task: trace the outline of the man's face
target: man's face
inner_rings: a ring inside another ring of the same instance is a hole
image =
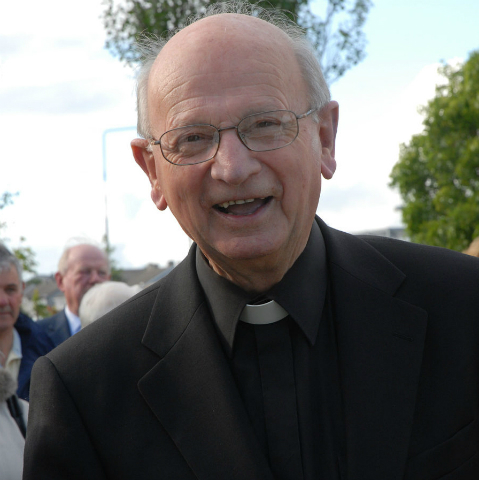
[[[95,247],[90,245],[79,245],[71,248],[68,258],[66,273],[57,272],[56,278],[59,289],[64,293],[68,307],[74,314],[78,315],[78,311],[81,300],[86,292],[95,284],[103,282],[110,278],[108,271],[108,263],[105,255],[102,251]]]
[[[24,285],[20,280],[16,268],[12,265],[11,267],[0,271],[0,334],[12,328],[18,317],[22,300]]]
[[[241,143],[234,130],[222,131],[219,150],[213,160],[202,164],[182,167],[172,165],[164,160],[159,146],[153,147],[153,158],[143,151],[143,169],[148,172],[152,186],[152,197],[159,209],[169,207],[183,229],[198,245],[216,271],[231,279],[238,263],[258,267],[264,271],[282,265],[288,269],[303,249],[309,235],[321,189],[322,146],[320,136],[320,125],[310,117],[299,120],[300,133],[291,145],[278,150],[266,152],[252,152]],[[302,114],[309,110],[306,88],[292,50],[283,33],[265,22],[247,17],[232,15],[223,15],[202,20],[173,38],[160,54],[150,75],[149,96],[149,117],[154,138],[158,138],[167,130],[195,123],[209,124],[222,128],[238,124],[241,119],[250,114],[283,109]],[[218,207],[226,202],[239,202],[225,210]],[[142,164],[136,152],[135,159]]]

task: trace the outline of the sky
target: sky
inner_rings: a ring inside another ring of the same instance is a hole
[[[115,248],[114,257],[121,268],[139,268],[153,262],[164,266],[171,260],[178,262],[186,255],[190,242],[169,211],[159,212],[150,200],[148,179],[133,160],[129,144],[136,135],[135,88],[134,72],[104,49],[106,35],[100,18],[103,7],[101,0],[26,0],[19,2],[0,0],[0,192],[18,192],[13,204],[0,212],[9,247],[18,246],[21,236],[35,252],[40,274],[53,274],[64,246],[83,239],[100,243],[105,232],[105,217],[108,216],[110,242]],[[479,48],[479,2],[472,0],[376,0],[364,29],[367,38],[366,59],[331,86],[332,97],[340,103],[340,119],[336,147],[337,172],[332,179],[324,182],[318,213],[330,226],[352,233],[401,226],[399,194],[388,187],[390,170],[398,160],[399,145],[422,130],[422,118],[416,109],[433,97],[438,78],[437,69],[441,61],[456,62],[465,60],[470,52]],[[314,0],[318,13],[324,12],[325,0]]]

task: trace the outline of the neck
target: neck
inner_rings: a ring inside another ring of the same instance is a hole
[[[13,344],[13,326],[12,328],[4,331],[0,332],[0,364],[4,367],[9,354],[12,348]]]
[[[280,282],[286,273],[293,265],[306,246],[307,240],[295,251],[288,256],[285,254],[263,257],[251,259],[242,259],[233,261],[229,259],[221,264],[214,261],[206,255],[205,256],[211,268],[219,275],[230,281],[245,291],[254,294],[264,293]]]
[[[66,307],[69,311],[71,313],[78,317],[79,316],[78,313],[78,307],[74,308],[70,307],[67,303]]]

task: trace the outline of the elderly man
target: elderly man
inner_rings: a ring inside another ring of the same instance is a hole
[[[110,278],[108,258],[102,250],[92,244],[80,244],[65,249],[59,261],[58,270],[55,276],[58,287],[65,295],[66,307],[61,311],[51,317],[43,319],[38,322],[46,331],[56,346],[79,331],[81,327],[79,312],[80,303],[85,293],[93,286]]]
[[[0,368],[6,369],[18,384],[17,394],[20,398],[29,401],[30,378],[33,365],[37,358],[48,353],[54,346],[51,340],[46,334],[31,318],[20,312],[24,288],[24,284],[22,280],[22,270],[18,259],[0,242]]]
[[[252,15],[222,12],[219,4],[215,14],[194,22],[172,37],[162,49],[150,44],[138,81],[139,131],[144,138],[131,142],[135,159],[150,179],[152,199],[160,211],[169,207],[182,227],[195,242],[186,260],[161,281],[145,290],[37,363],[34,373],[34,392],[26,450],[25,479],[178,479],[227,480],[317,479],[392,480],[396,479],[479,478],[479,459],[477,438],[479,343],[478,305],[479,262],[458,253],[379,238],[357,238],[331,229],[315,216],[323,177],[331,178],[335,169],[335,139],[339,106],[330,99],[316,60],[295,27],[282,20],[282,29],[263,19],[267,14],[254,5]]]

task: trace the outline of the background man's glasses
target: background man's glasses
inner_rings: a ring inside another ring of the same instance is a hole
[[[219,129],[213,125],[203,124],[197,124],[180,127],[165,132],[159,139],[154,141],[152,145],[160,145],[163,156],[170,163],[180,166],[192,165],[206,162],[214,158],[218,150],[220,141],[220,132],[227,130],[235,129],[240,140],[249,150],[259,152],[276,150],[290,145],[296,138],[299,132],[299,125],[298,120],[307,117],[317,109],[312,109],[301,115],[297,115],[293,112],[288,110],[277,110],[250,115],[244,118],[236,125]]]

